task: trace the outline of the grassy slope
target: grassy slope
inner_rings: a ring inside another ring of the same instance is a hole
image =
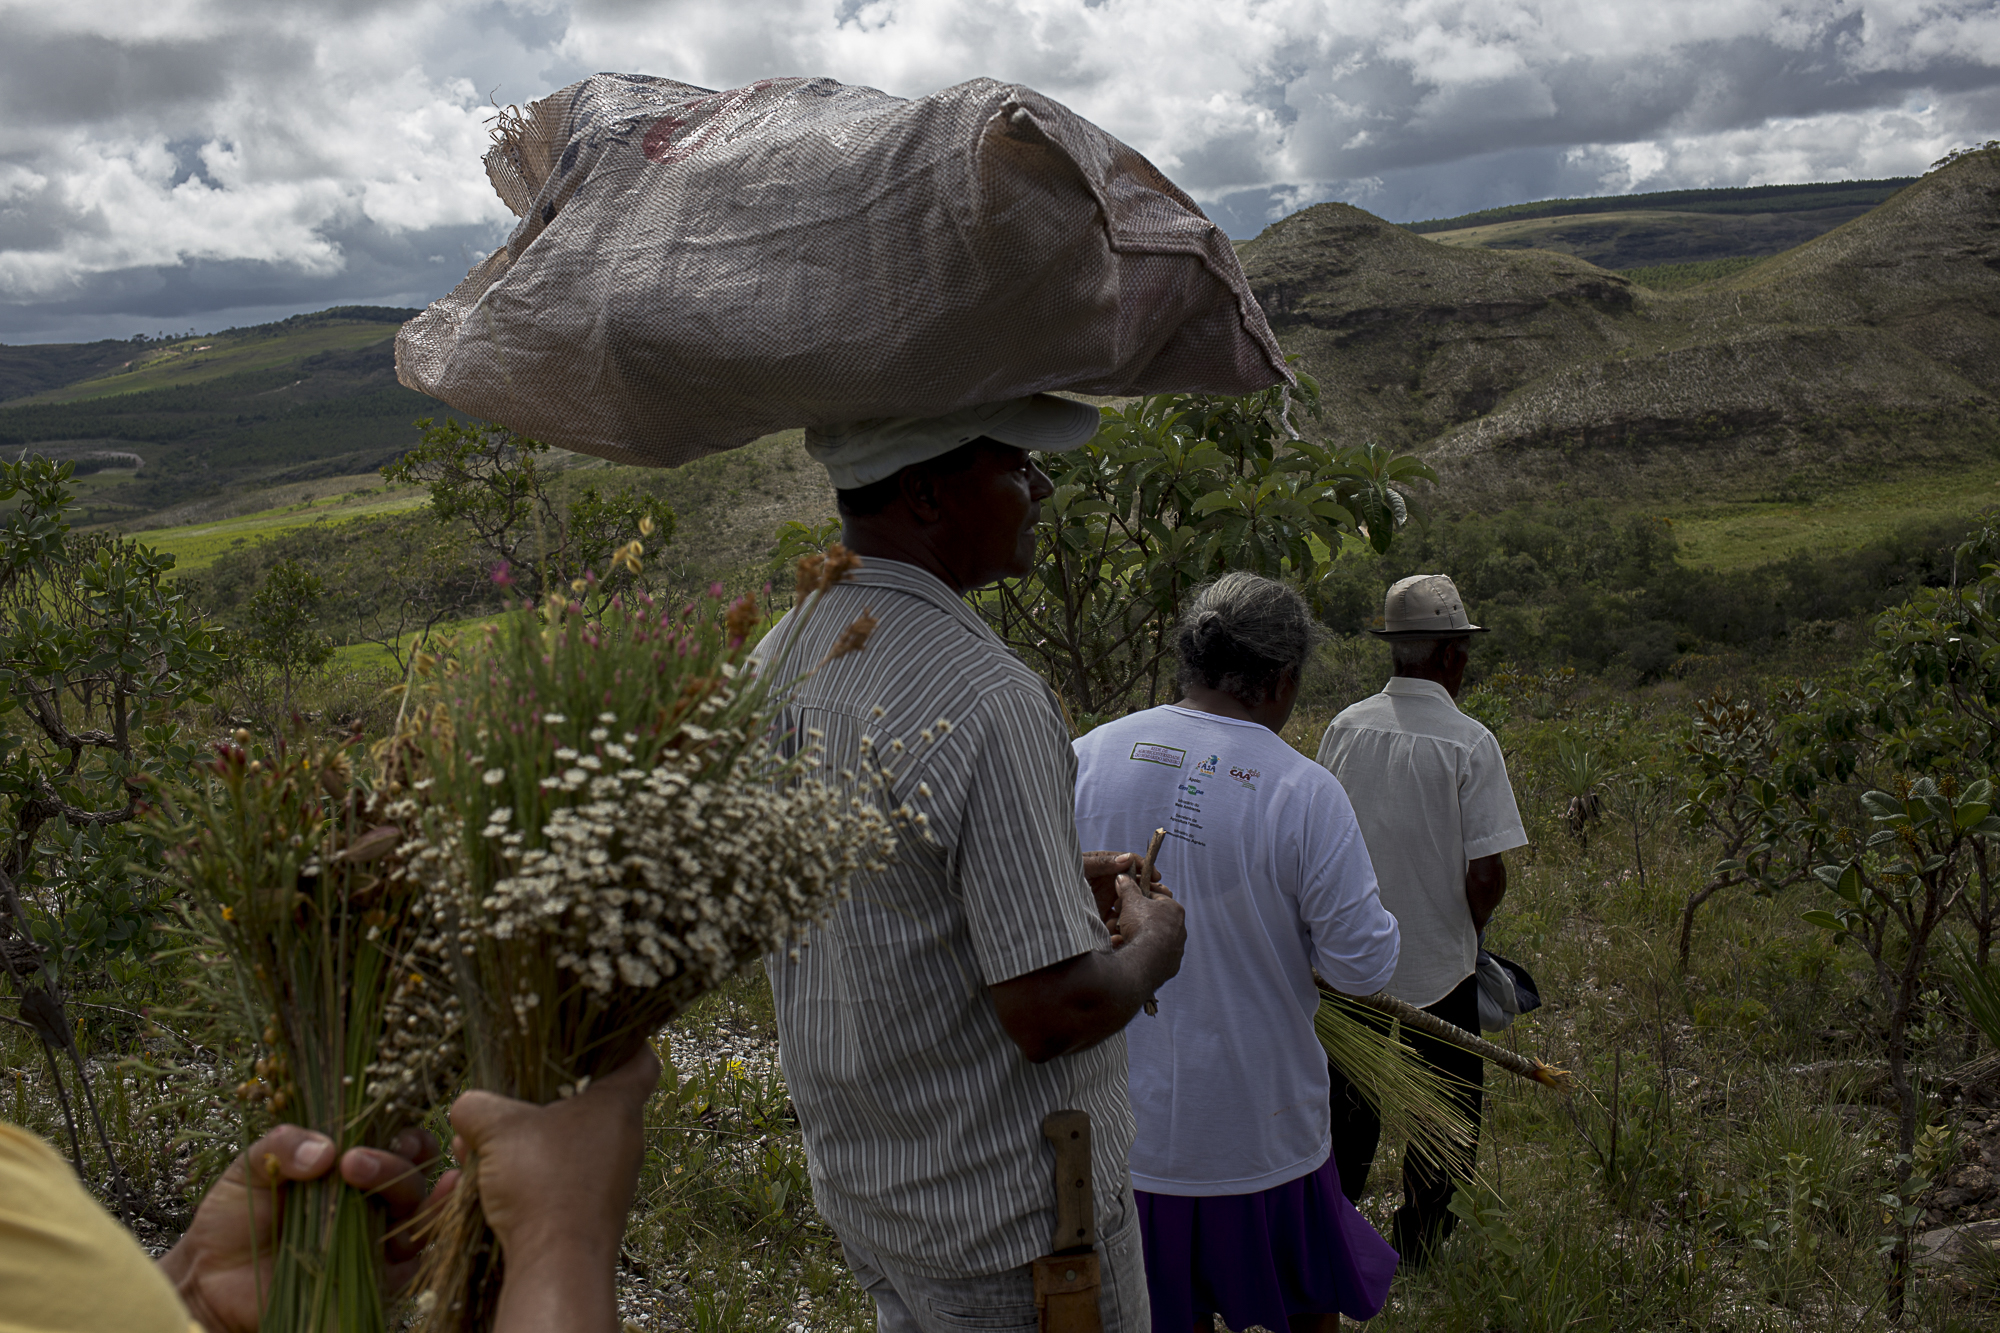
[[[413,312],[387,308],[341,307],[272,324],[184,340],[0,349],[0,392],[52,383],[45,391],[0,402],[0,445],[74,459],[108,449],[137,454],[145,463],[137,472],[107,470],[87,485],[91,522],[139,523],[198,502],[240,511],[242,494],[282,482],[301,483],[380,467],[417,441],[414,419],[444,414],[445,406],[397,384],[392,351],[398,320]],[[121,353],[119,364],[103,365],[102,348]]]
[[[1954,474],[1948,486],[1929,476],[1893,478],[1812,494],[1739,501],[1721,500],[1665,511],[1673,524],[1682,563],[1725,570],[1748,568],[1802,551],[1823,555],[1853,549],[1885,537],[1908,522],[1951,516],[1969,518],[2000,505],[2000,461],[1969,467]]]
[[[226,364],[169,364],[117,391],[65,402],[43,401],[0,405],[0,444],[67,458],[111,447],[139,455],[146,465],[118,486],[99,486],[94,501],[123,510],[127,522],[198,501],[224,501],[245,489],[357,473],[383,465],[417,442],[416,419],[445,413],[443,406],[396,383],[391,343],[380,323],[311,329],[244,348]],[[57,396],[84,393],[86,385],[61,390]],[[327,341],[359,345],[323,347]]]
[[[144,342],[117,340],[104,340],[85,344],[58,344],[0,345],[0,401],[13,399],[54,388],[82,378],[115,370],[148,347]]]
[[[753,590],[768,578],[766,567],[777,527],[790,519],[813,523],[835,514],[833,493],[823,469],[806,456],[799,429],[770,435],[736,450],[714,455],[674,469],[655,470],[597,465],[579,478],[617,486],[629,481],[664,498],[677,516],[674,539],[648,559],[662,562],[681,586],[701,586],[720,580],[731,593]]]
[[[1657,265],[1773,255],[1806,242],[1868,212],[1872,205],[1856,204],[1801,212],[1743,215],[1641,210],[1511,220],[1461,229],[1425,233],[1426,239],[1445,245],[1495,249],[1541,249],[1572,255],[1609,269],[1624,270]]]
[[[376,322],[331,323],[276,337],[225,336],[189,339],[169,344],[150,344],[127,364],[105,374],[26,397],[6,401],[6,408],[69,403],[211,382],[235,374],[292,367],[304,358],[327,351],[348,351],[383,342],[394,330]]]
[[[1876,180],[1671,191],[1618,196],[1554,199],[1504,206],[1455,217],[1402,224],[1410,231],[1425,234],[1516,220],[1638,210],[1669,210],[1677,212],[1749,215],[1805,211],[1855,205],[1871,207],[1891,197],[1915,178],[1887,178]]]
[[[186,571],[203,568],[229,548],[256,541],[287,529],[315,523],[336,523],[356,518],[411,509],[428,501],[420,488],[391,486],[376,475],[330,479],[330,484],[317,488],[297,488],[297,500],[269,508],[185,525],[140,530],[132,535],[145,544],[176,556],[178,569]],[[346,483],[346,490],[333,489]]]

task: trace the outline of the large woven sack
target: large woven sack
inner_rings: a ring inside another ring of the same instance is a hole
[[[1058,104],[1026,88],[981,78],[913,101],[824,79],[785,78],[719,93],[648,76],[601,74],[506,117],[485,165],[498,194],[522,220],[509,241],[398,335],[400,381],[457,408],[558,446],[632,464],[671,466],[787,427],[889,416],[924,416],[1048,389],[1110,395],[1180,390],[1243,394],[1292,379],[1225,235],[1144,157]]]

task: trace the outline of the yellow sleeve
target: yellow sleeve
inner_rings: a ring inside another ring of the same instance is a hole
[[[0,1333],[96,1333],[112,1329],[135,1333],[199,1333],[166,1277],[133,1237],[86,1192],[67,1164],[44,1141],[11,1124],[0,1122],[0,1293]]]

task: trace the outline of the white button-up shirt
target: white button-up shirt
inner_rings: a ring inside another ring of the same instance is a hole
[[[1497,740],[1485,726],[1461,712],[1443,687],[1426,679],[1391,677],[1383,691],[1346,708],[1329,726],[1318,754],[1319,762],[1334,774],[1348,794],[1374,867],[1383,905],[1398,919],[1402,951],[1387,993],[1414,1005],[1428,1006],[1443,998],[1475,970],[1478,943],[1464,893],[1469,861],[1528,844]]]

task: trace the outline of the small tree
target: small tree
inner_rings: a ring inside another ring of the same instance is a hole
[[[20,1001],[21,1021],[38,1033],[81,1174],[80,1135],[56,1055],[67,1053],[119,1193],[124,1183],[104,1132],[65,1003],[75,981],[112,956],[144,945],[169,893],[158,873],[162,850],[140,814],[150,782],[159,774],[185,772],[199,749],[175,717],[180,708],[207,701],[206,686],[220,664],[206,628],[167,578],[175,559],[124,539],[71,533],[70,465],[35,458],[0,465],[0,499],[18,503],[0,522],[0,718],[18,714],[21,722],[0,731],[0,969]]]
[[[298,561],[288,559],[275,564],[267,574],[263,586],[250,600],[248,607],[249,635],[256,656],[277,671],[282,682],[284,706],[288,712],[292,707],[296,679],[324,665],[333,655],[333,642],[320,628],[325,592],[321,578]]]
[[[1692,929],[1697,911],[1719,892],[1740,886],[1766,896],[1809,879],[1829,830],[1816,804],[1819,776],[1799,755],[1783,753],[1780,724],[1756,704],[1719,693],[1697,703],[1695,724],[1683,748],[1694,774],[1694,785],[1678,812],[1692,833],[1715,839],[1720,854],[1703,883],[1689,892],[1683,904],[1678,941],[1678,963],[1684,972],[1689,962]],[[1810,701],[1810,693],[1800,692],[1781,699],[1788,711]]]
[[[628,484],[608,494],[586,484],[565,502],[557,468],[551,465],[550,446],[491,424],[448,420],[440,427],[427,418],[416,423],[424,432],[420,445],[381,472],[391,481],[422,485],[429,491],[433,511],[441,521],[462,524],[507,580],[529,597],[580,579],[596,579],[595,593],[608,596],[639,575],[611,563],[610,555],[645,524],[650,524],[649,542],[661,545],[671,537],[675,519],[665,502]]]
[[[1978,841],[2000,836],[2000,818],[1991,814],[1996,800],[1992,783],[1983,778],[1961,787],[1954,779],[1925,776],[1906,781],[1899,795],[1874,789],[1861,800],[1873,827],[1859,853],[1840,863],[1820,866],[1814,872],[1838,900],[1833,909],[1807,912],[1803,919],[1831,931],[1836,943],[1853,941],[1867,956],[1884,1018],[1882,1035],[1892,1090],[1897,1098],[1899,1154],[1893,1177],[1892,1230],[1888,1240],[1888,1314],[1900,1318],[1909,1269],[1911,1232],[1922,1211],[1915,1202],[1929,1183],[1914,1172],[1919,1100],[1909,1076],[1909,1035],[1935,937],[1963,895],[1972,865],[1972,848]]]
[[[1370,444],[1342,448],[1290,436],[1290,412],[1317,416],[1317,386],[1303,377],[1294,401],[1275,390],[1241,397],[1160,394],[1106,413],[1098,435],[1083,448],[1043,459],[1057,490],[1046,505],[1033,572],[980,594],[978,605],[1002,637],[1059,689],[1081,727],[1117,710],[1136,696],[1157,703],[1173,625],[1187,590],[1224,570],[1244,570],[1297,581],[1309,591],[1351,542],[1386,551],[1410,510],[1398,485],[1435,475],[1421,463]]]
[[[1884,755],[1906,771],[1956,774],[1963,782],[2000,768],[2000,530],[1990,522],[1956,551],[1951,585],[1921,590],[1907,602],[1884,613],[1876,627],[1882,655],[1869,689],[1862,692],[1871,706],[1859,711],[1873,727]],[[1973,930],[1977,963],[1986,967],[2000,923],[2000,869],[1989,844],[1973,844],[1974,881],[1961,902],[1961,911]]]
[[[1620,824],[1631,839],[1638,885],[1643,890],[1646,886],[1646,868],[1643,849],[1645,840],[1656,830],[1674,807],[1675,786],[1671,776],[1642,767],[1635,761],[1622,771],[1605,779],[1600,788],[1603,809]]]
[[[398,675],[406,674],[411,654],[421,651],[439,625],[492,603],[496,591],[490,572],[470,557],[460,533],[440,523],[434,515],[417,512],[393,515],[377,523],[367,560],[349,559],[342,563],[327,596],[343,608],[359,639],[380,646],[395,662]]]

